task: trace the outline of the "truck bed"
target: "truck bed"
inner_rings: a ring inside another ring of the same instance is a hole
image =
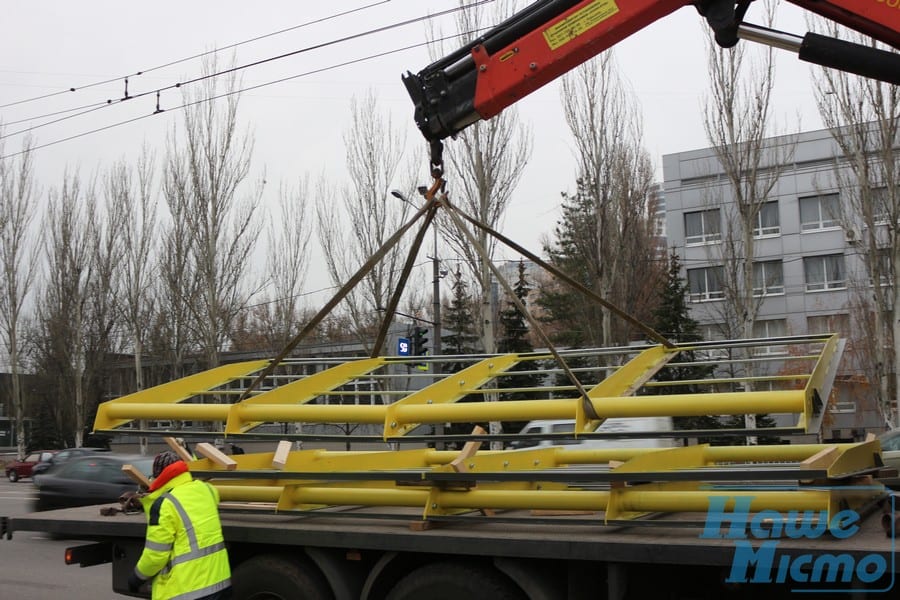
[[[627,525],[602,525],[602,514],[540,517],[526,512],[500,512],[493,516],[467,516],[435,521],[423,529],[420,515],[409,509],[373,509],[339,507],[307,514],[278,514],[253,510],[222,510],[223,531],[228,542],[296,546],[528,558],[676,565],[731,566],[735,550],[735,539],[701,539],[702,525],[695,515],[667,514],[665,518],[634,521]],[[143,538],[146,520],[142,514],[101,516],[98,505],[29,514],[9,518],[9,531],[40,531],[72,539],[109,541]],[[779,550],[795,554],[847,554],[858,560],[873,553],[884,555],[892,573],[899,571],[894,556],[894,541],[881,525],[881,514],[875,513],[862,520],[858,533],[846,539],[837,539],[828,534],[812,539],[779,538]]]

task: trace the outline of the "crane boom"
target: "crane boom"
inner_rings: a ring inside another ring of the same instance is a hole
[[[402,78],[415,107],[415,120],[421,132],[432,144],[432,164],[440,166],[441,140],[456,134],[477,121],[490,118],[534,91],[629,36],[685,6],[694,6],[715,32],[717,43],[724,47],[732,46],[742,38],[797,52],[802,60],[900,85],[900,54],[811,33],[801,37],[744,23],[743,18],[752,0],[614,0],[538,0],[461,48],[436,61],[416,74],[409,72]],[[873,38],[900,50],[900,8],[895,0],[788,0],[794,4]]]

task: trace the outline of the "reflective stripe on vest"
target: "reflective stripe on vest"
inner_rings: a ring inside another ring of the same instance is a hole
[[[173,567],[195,559],[205,557],[225,549],[225,542],[219,542],[207,547],[200,548],[192,521],[183,506],[169,491],[160,496],[171,502],[183,523],[190,548],[189,552],[173,558],[159,573],[164,574],[170,572]],[[210,493],[213,493],[210,488]],[[205,484],[209,488],[209,485]]]
[[[169,600],[195,600],[226,589],[226,588],[230,587],[231,583],[230,578],[199,590],[188,592],[173,597]]]
[[[157,542],[150,540],[145,540],[145,548],[154,551],[164,552],[168,552],[172,550],[175,544],[171,543],[165,543]]]

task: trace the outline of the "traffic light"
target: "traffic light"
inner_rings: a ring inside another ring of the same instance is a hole
[[[411,343],[411,356],[427,356],[429,352],[427,345],[429,332],[427,328],[416,325],[412,328]],[[427,370],[427,365],[424,363],[419,363],[414,366],[420,370]]]

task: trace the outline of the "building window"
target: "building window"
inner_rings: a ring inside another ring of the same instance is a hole
[[[891,222],[891,215],[897,211],[895,207],[900,197],[900,186],[896,187],[893,197],[889,193],[889,188],[885,186],[880,187],[870,188],[871,197],[870,198],[873,221],[876,224],[886,224]]]
[[[801,231],[810,231],[840,227],[840,212],[839,195],[836,193],[800,198],[800,209]]]
[[[685,232],[685,245],[694,245],[717,242],[721,241],[721,228],[720,213],[719,209],[711,209],[702,211],[688,212],[684,214]]]
[[[772,319],[768,320],[758,320],[753,323],[753,334],[754,338],[776,338],[785,336],[787,329],[786,319]],[[759,355],[779,355],[787,353],[785,345],[767,345],[754,348],[754,354]]]
[[[753,237],[775,236],[780,234],[780,221],[778,203],[777,201],[770,201],[762,204],[756,216],[753,231]]]
[[[807,331],[811,334],[838,334],[843,337],[847,337],[849,333],[849,314],[832,314],[830,315],[807,316]]]
[[[874,285],[875,276],[879,279],[879,286],[889,286],[893,280],[891,265],[891,252],[889,248],[878,248],[873,263],[870,267],[869,280],[869,286]]]
[[[712,266],[710,267],[691,269],[687,270],[690,295],[690,302],[700,302],[724,298],[722,287],[723,266]]]
[[[843,254],[831,255],[804,257],[804,268],[807,292],[840,289],[846,288]]]
[[[780,260],[773,261],[764,261],[754,262],[753,266],[754,290],[754,296],[780,295],[784,294],[783,266]]]
[[[724,324],[698,324],[698,330],[703,341],[721,341],[725,340],[724,330]],[[702,360],[721,360],[729,358],[729,352],[727,348],[705,348],[697,352],[697,357]]]

